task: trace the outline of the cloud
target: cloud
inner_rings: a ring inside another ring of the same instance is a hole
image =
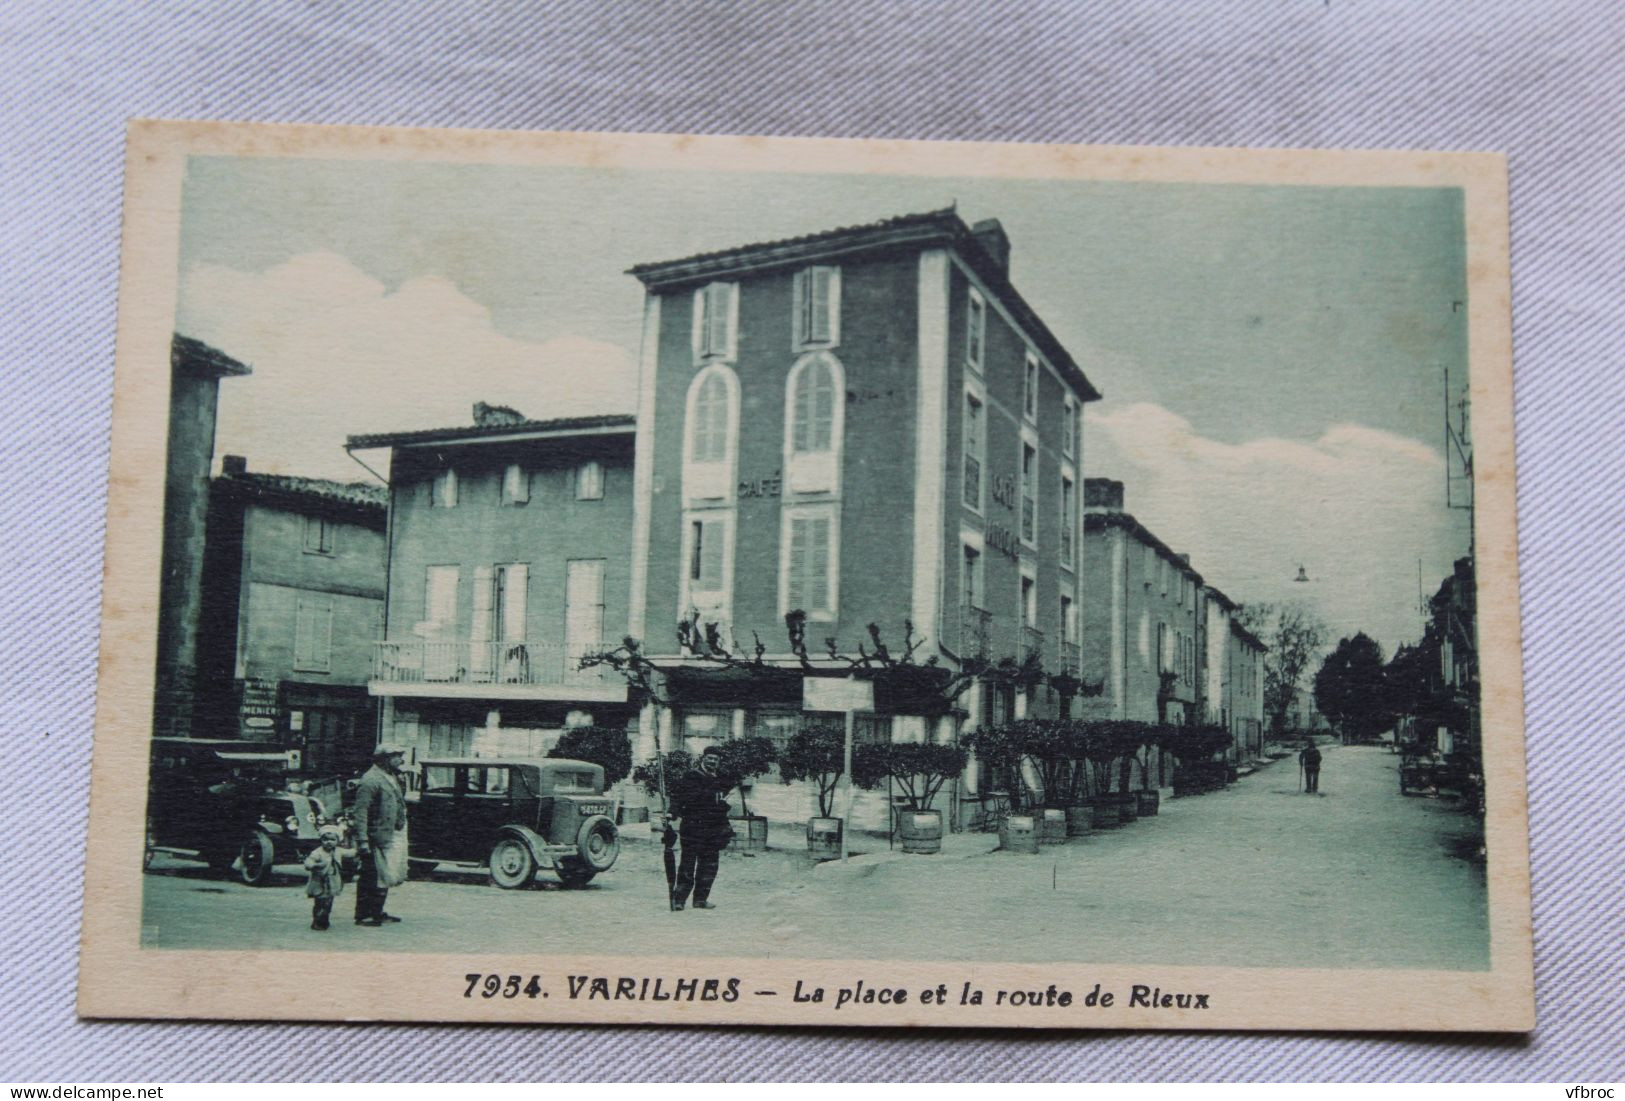
[[[1338,637],[1361,629],[1379,639],[1387,651],[1419,634],[1417,567],[1430,591],[1465,547],[1460,518],[1443,507],[1444,456],[1419,441],[1358,424],[1334,423],[1313,441],[1266,437],[1231,444],[1200,435],[1188,420],[1157,404],[1140,403],[1087,414],[1085,465],[1089,477],[1111,477],[1125,482],[1126,508],[1175,549],[1191,553],[1193,564],[1208,582],[1239,601],[1309,599]],[[1293,582],[1300,564],[1313,580],[1308,585]]]
[[[469,424],[474,401],[513,406],[532,418],[633,411],[637,369],[633,353],[619,346],[575,336],[536,343],[510,338],[494,329],[489,311],[444,278],[414,278],[391,290],[334,252],[302,253],[263,272],[246,272],[214,264],[196,264],[184,274],[177,329],[253,366],[253,376],[222,383],[217,452],[246,454],[251,469],[353,480],[366,474],[341,451],[347,434]]]

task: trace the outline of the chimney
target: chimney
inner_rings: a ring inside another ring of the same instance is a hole
[[[247,473],[247,461],[245,456],[228,454],[222,457],[222,473],[227,476],[242,475]]]
[[[1191,557],[1189,553],[1177,553],[1176,556],[1182,563],[1188,567],[1191,562]]]
[[[1009,269],[1010,241],[998,219],[985,219],[974,224],[970,232],[985,252],[1003,274],[1008,275]]]
[[[1084,509],[1120,512],[1124,510],[1124,482],[1102,478],[1086,478],[1084,482]]]

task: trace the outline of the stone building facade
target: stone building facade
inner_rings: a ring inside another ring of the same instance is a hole
[[[544,755],[565,727],[593,723],[624,727],[635,716],[624,680],[611,670],[578,668],[580,656],[619,645],[629,622],[634,430],[629,415],[533,421],[511,409],[477,404],[472,425],[350,437],[350,451],[390,451],[387,614],[375,638],[368,686],[381,705],[385,736],[409,748],[412,756],[480,754]]]
[[[671,746],[754,732],[783,741],[805,720],[799,696],[739,686],[676,640],[679,620],[712,624],[729,646],[750,653],[760,639],[766,662],[794,667],[783,618],[800,609],[815,653],[832,637],[841,653],[855,653],[873,622],[889,647],[900,648],[910,624],[918,655],[955,667],[964,657],[1034,659],[1052,674],[1079,668],[1081,619],[1083,406],[1100,395],[1010,281],[1010,243],[996,220],[968,226],[950,210],[632,267],[647,290],[638,423],[631,630],[677,677],[676,705],[654,716]],[[979,686],[925,714],[917,701],[878,703],[861,736],[877,739],[948,741],[984,722],[1056,711],[1060,702],[1049,689],[993,692]],[[796,789],[777,810],[804,819],[810,796]],[[645,723],[639,757],[653,752],[651,723]],[[952,798],[975,792],[974,769]]]

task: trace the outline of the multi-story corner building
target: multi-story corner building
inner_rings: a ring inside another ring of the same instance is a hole
[[[802,720],[800,696],[777,698],[757,684],[747,691],[678,645],[675,624],[696,616],[745,653],[760,639],[770,662],[793,664],[783,623],[790,610],[805,611],[813,652],[829,637],[847,654],[868,643],[866,624],[877,624],[888,646],[898,648],[910,623],[922,660],[1037,656],[1049,673],[1079,668],[1082,407],[1100,394],[1010,281],[1008,239],[996,220],[969,227],[952,211],[940,211],[633,267],[647,290],[636,450],[638,479],[633,540],[632,629],[675,674],[676,704],[666,716],[675,738],[701,740],[752,731],[786,739]],[[879,701],[866,736],[912,740],[956,738],[963,713],[920,714],[918,702]],[[979,686],[958,702],[971,725],[1057,704],[1051,693],[987,692]]]
[[[174,333],[171,346],[171,371],[158,616],[153,725],[155,737],[192,737],[203,598],[203,570],[210,477],[215,441],[219,383],[222,379],[249,375],[248,367],[200,341]]]
[[[1125,510],[1123,482],[1093,478],[1085,480],[1084,539],[1084,588],[1090,595],[1084,610],[1082,669],[1085,713],[1091,716],[1178,724],[1203,720],[1207,707],[1204,677],[1213,662],[1205,656],[1208,602],[1202,576],[1192,568],[1188,556],[1176,553]]]
[[[1206,630],[1207,673],[1205,693],[1206,721],[1223,727],[1232,734],[1235,755],[1239,758],[1262,756],[1263,698],[1262,663],[1267,647],[1243,625],[1238,614],[1239,606],[1220,590],[1209,586],[1206,590],[1207,625]]]
[[[376,642],[368,689],[382,704],[384,735],[418,755],[544,753],[565,727],[590,723],[624,726],[631,714],[625,681],[611,670],[579,668],[579,657],[619,645],[629,625],[634,421],[623,415],[532,421],[513,410],[479,403],[471,425],[350,437],[348,450],[390,449],[387,604],[385,620]]]
[[[244,457],[227,455],[210,491],[203,579],[203,613],[199,641],[199,713],[207,717],[208,737],[262,740],[301,751],[304,772],[320,779],[342,779],[363,770],[376,740],[375,708],[366,691],[374,643],[382,623],[385,588],[385,496],[381,486],[249,472]]]

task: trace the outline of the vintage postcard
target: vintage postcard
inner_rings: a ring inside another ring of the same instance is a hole
[[[84,1016],[1189,1029],[1530,1030],[1534,1025],[1516,556],[1505,162],[1498,155],[1154,149],[600,134],[537,134],[139,122],[129,135],[103,631],[79,1002]]]

